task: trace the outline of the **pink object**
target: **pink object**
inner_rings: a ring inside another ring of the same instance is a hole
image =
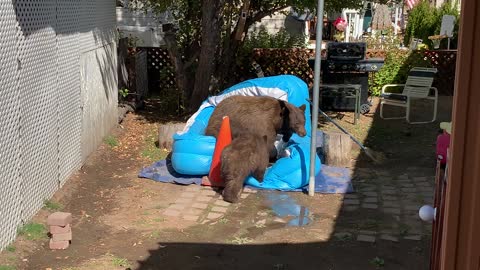
[[[443,133],[438,136],[437,135],[436,150],[436,154],[438,159],[441,159],[441,165],[446,164],[447,160],[447,149],[449,148],[450,142],[450,136],[447,132],[443,132]]]
[[[345,31],[345,30],[347,26],[347,22],[342,18],[340,17],[336,19],[333,23],[333,24],[336,28],[338,30],[342,32]]]
[[[71,232],[71,228],[70,224],[65,225],[67,226],[50,226],[49,231],[52,234],[60,234],[67,233]]]
[[[47,219],[47,224],[50,226],[61,226],[63,227],[71,223],[72,221],[72,217],[71,213],[59,212],[54,212],[56,213],[52,213]]]
[[[59,250],[63,250],[68,248],[70,244],[70,241],[53,241],[53,239],[50,239],[49,245],[50,249]]]
[[[72,232],[70,232],[68,233],[56,234],[52,234],[52,240],[55,242],[63,241],[67,241],[72,240]]]

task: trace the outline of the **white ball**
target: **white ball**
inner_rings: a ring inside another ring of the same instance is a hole
[[[436,209],[429,205],[423,205],[419,210],[419,214],[420,218],[424,221],[428,221],[430,222],[434,220],[435,216]]]

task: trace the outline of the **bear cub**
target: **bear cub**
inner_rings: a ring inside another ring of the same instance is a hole
[[[269,151],[267,145],[267,136],[260,136],[248,133],[242,133],[232,140],[231,144],[225,147],[221,155],[221,176],[225,183],[225,187],[222,194],[225,201],[233,203],[238,202],[243,189],[244,183],[247,177],[251,175],[256,178],[259,182],[262,182],[264,177],[265,171],[269,164]]]

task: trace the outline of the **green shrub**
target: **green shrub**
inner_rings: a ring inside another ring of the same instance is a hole
[[[456,1],[452,6],[452,2],[445,2],[440,8],[436,8],[430,5],[429,1],[425,0],[421,0],[410,12],[408,17],[408,21],[405,32],[404,40],[404,44],[408,46],[412,38],[420,38],[429,48],[433,47],[432,41],[427,38],[430,36],[441,34],[440,31],[442,19],[444,15],[454,15],[456,18],[456,22],[452,39],[455,44],[458,34],[459,14]],[[445,39],[442,43],[446,42]]]
[[[376,31],[375,34],[366,37],[365,40],[368,49],[390,51],[388,50],[396,49],[401,45],[401,41],[398,36],[396,36],[393,32],[393,30],[385,30],[383,36],[381,31]]]
[[[282,28],[276,34],[271,34],[266,30],[265,26],[261,26],[258,32],[253,32],[248,34],[238,51],[235,58],[237,75],[241,74],[242,79],[252,78],[256,76],[254,68],[251,66],[253,59],[253,55],[254,49],[281,49],[302,48],[306,48],[307,44],[307,37],[304,35],[291,35],[286,29]],[[262,66],[263,71],[268,73],[268,67]],[[231,86],[233,84],[227,84],[227,86]]]
[[[391,49],[386,52],[385,65],[370,79],[369,88],[372,95],[377,96],[381,94],[382,87],[387,84],[401,84],[405,83],[409,72],[413,67],[432,67],[431,63],[429,59],[425,57],[423,51],[415,51],[403,50],[396,48],[398,49]]]
[[[452,6],[452,4],[447,2],[443,4],[440,8],[436,10],[436,19],[437,21],[435,25],[435,34],[440,34],[441,26],[442,19],[444,15],[452,15],[456,18],[454,27],[453,36],[451,40],[451,46],[452,48],[456,48],[456,46],[458,39],[459,22],[460,16],[458,9],[456,8],[458,3],[456,0]],[[441,42],[441,47],[443,48],[447,48],[447,39],[443,39]]]
[[[288,33],[288,31],[283,28],[279,30],[279,32],[275,34],[269,34],[265,27],[263,25],[258,32],[249,34],[246,39],[243,45],[243,49],[251,52],[255,48],[305,48],[307,44],[305,35],[292,35]]]
[[[409,45],[412,38],[418,38],[423,39],[423,42],[430,46],[432,45],[429,39],[428,41],[428,36],[434,35],[436,27],[435,23],[437,22],[435,14],[435,8],[431,7],[430,3],[425,0],[421,0],[410,12],[408,16],[408,22],[405,31],[404,43],[407,47]]]

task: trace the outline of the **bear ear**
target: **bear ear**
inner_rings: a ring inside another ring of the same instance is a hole
[[[305,112],[306,106],[305,104],[302,105],[298,108],[303,111],[304,112]]]
[[[284,106],[283,110],[289,112],[293,110],[294,110],[295,106],[294,105],[287,102],[285,102],[285,108]]]

